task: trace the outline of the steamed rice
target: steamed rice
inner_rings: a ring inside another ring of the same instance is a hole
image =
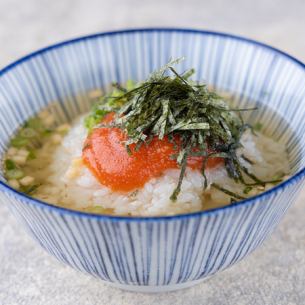
[[[38,180],[45,180],[33,196],[51,203],[73,209],[118,215],[145,216],[170,215],[199,211],[230,204],[231,198],[223,192],[211,187],[212,182],[243,196],[245,186],[234,182],[234,180],[228,177],[226,169],[221,165],[206,171],[208,182],[208,188],[204,190],[204,178],[199,171],[187,169],[182,185],[180,194],[175,202],[170,200],[171,195],[177,185],[180,169],[174,169],[165,171],[162,176],[152,179],[145,184],[143,188],[127,193],[114,192],[108,188],[100,184],[92,174],[84,165],[81,158],[82,148],[87,132],[83,125],[83,118],[77,120],[59,145],[54,149],[54,145],[46,144],[38,154],[36,160],[32,161],[32,174]],[[239,149],[238,154],[246,156],[254,164],[250,164],[240,157],[240,162],[259,178],[266,181],[271,180],[276,176],[289,172],[288,160],[284,145],[276,142],[260,133],[256,136],[247,130],[243,135],[241,141],[243,147]],[[266,190],[257,188],[250,191],[246,196],[252,196],[257,193]],[[267,185],[267,189],[273,185]]]

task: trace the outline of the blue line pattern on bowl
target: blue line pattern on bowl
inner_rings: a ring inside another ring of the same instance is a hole
[[[15,215],[41,246],[61,261],[77,269],[109,282],[125,285],[167,287],[204,278],[237,262],[261,244],[274,228],[296,197],[304,183],[305,147],[304,143],[305,125],[305,71],[303,65],[289,56],[268,46],[245,39],[225,34],[199,31],[172,29],[146,29],[97,34],[55,45],[32,54],[4,69],[0,73],[0,155],[4,153],[13,132],[20,124],[46,106],[56,115],[57,123],[69,120],[89,109],[90,103],[83,92],[100,87],[106,89],[108,84],[113,81],[123,82],[129,79],[142,80],[153,70],[158,68],[170,59],[185,56],[185,60],[177,68],[180,72],[190,67],[196,67],[195,79],[204,80],[218,90],[231,92],[241,107],[252,101],[267,106],[286,119],[286,123],[264,108],[248,116],[250,122],[258,121],[266,122],[266,132],[287,145],[293,177],[268,192],[225,208],[185,215],[151,218],[102,216],[79,212],[53,206],[28,197],[13,190],[5,184],[2,169],[0,173],[0,187],[3,192],[2,201],[7,203]]]

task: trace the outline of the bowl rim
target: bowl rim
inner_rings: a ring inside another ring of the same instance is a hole
[[[52,211],[71,216],[90,218],[98,220],[133,222],[148,222],[179,220],[196,217],[203,217],[218,213],[226,212],[240,208],[246,205],[250,205],[267,199],[302,179],[305,175],[305,166],[295,174],[286,180],[267,191],[257,195],[223,207],[220,207],[205,211],[166,216],[150,216],[146,217],[136,216],[124,216],[97,214],[79,211],[53,205],[44,201],[36,199],[14,189],[4,182],[0,180],[0,189],[4,192],[12,195],[30,204]],[[44,47],[28,54],[18,59],[0,70],[0,78],[15,67],[35,57],[52,50],[83,41],[94,39],[104,36],[111,36],[123,34],[129,34],[145,32],[170,32],[185,33],[219,37],[227,38],[243,42],[247,44],[264,48],[277,54],[296,64],[305,70],[305,64],[294,57],[270,45],[248,38],[238,35],[215,31],[187,28],[165,27],[149,27],[147,28],[134,28],[111,31],[100,32],[93,34],[70,39]]]

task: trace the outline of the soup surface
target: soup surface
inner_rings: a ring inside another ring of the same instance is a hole
[[[43,201],[68,208],[88,212],[117,215],[147,216],[171,215],[210,209],[230,204],[265,191],[286,178],[289,173],[289,164],[285,146],[260,132],[263,122],[257,122],[253,127],[245,124],[240,114],[244,111],[256,111],[252,109],[233,109],[234,103],[186,82],[185,78],[165,78],[152,81],[153,85],[181,86],[168,89],[161,88],[157,100],[166,92],[166,98],[160,102],[160,109],[144,100],[140,106],[136,104],[147,92],[140,88],[150,85],[147,81],[140,85],[128,84],[123,88],[116,84],[115,90],[109,95],[105,97],[100,90],[91,91],[87,94],[94,102],[93,110],[70,123],[56,126],[54,118],[46,109],[26,123],[12,140],[4,160],[5,173],[9,184],[13,187]],[[192,90],[202,90],[196,98],[204,96],[199,106],[193,109],[196,105],[189,106],[187,99],[192,94]],[[182,104],[180,113],[175,112],[175,107],[171,108],[171,99]],[[174,90],[180,90],[179,94],[172,97]],[[189,90],[185,96],[181,90]]]

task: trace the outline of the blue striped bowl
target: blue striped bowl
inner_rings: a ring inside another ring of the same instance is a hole
[[[128,79],[142,80],[153,70],[167,62],[171,58],[185,56],[186,60],[177,68],[181,71],[193,66],[196,70],[195,79],[203,79],[218,90],[231,92],[241,106],[251,100],[265,105],[283,115],[290,126],[263,108],[247,119],[254,121],[259,117],[273,137],[287,145],[293,176],[285,182],[262,194],[229,206],[205,212],[167,217],[143,218],[132,218],[97,215],[64,209],[28,197],[12,189],[6,184],[1,170],[0,177],[1,200],[6,203],[21,223],[42,247],[61,261],[79,270],[90,274],[117,287],[136,291],[155,292],[172,290],[191,286],[207,277],[236,263],[260,245],[275,227],[296,197],[304,183],[305,145],[305,68],[303,64],[283,52],[254,41],[221,33],[180,29],[141,29],[97,34],[61,43],[41,50],[27,56],[0,71],[0,155],[4,153],[12,133],[28,118],[53,101],[57,101],[54,110],[59,122],[68,120],[87,110],[90,105],[78,94],[97,87],[105,88],[112,81],[123,82]]]

